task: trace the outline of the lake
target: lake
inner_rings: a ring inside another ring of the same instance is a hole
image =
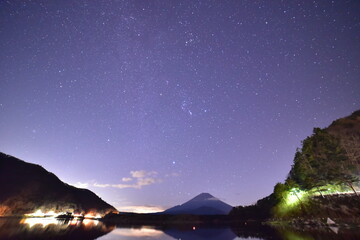
[[[93,239],[106,240],[173,240],[173,239],[182,240],[240,240],[244,239],[251,240],[277,240],[316,240],[320,239],[335,240],[343,240],[360,239],[360,233],[359,229],[349,228],[324,227],[319,229],[297,230],[286,228],[274,228],[257,224],[249,224],[235,227],[225,226],[178,226],[174,227],[157,226],[118,226],[111,224],[106,224],[100,221],[84,219],[85,220],[59,220],[52,218],[27,218],[23,219],[15,218],[0,218],[0,240],[17,240],[22,239],[26,240],[51,239],[76,239],[89,240]]]

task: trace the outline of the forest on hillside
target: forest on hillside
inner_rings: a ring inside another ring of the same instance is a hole
[[[297,149],[295,155],[291,169],[284,183],[277,183],[272,194],[260,200],[256,204],[249,206],[241,206],[234,208],[230,214],[245,219],[291,218],[302,216],[321,216],[332,212],[339,217],[350,217],[357,212],[360,212],[360,198],[356,190],[359,182],[360,164],[360,111],[356,111],[350,116],[335,121],[326,129],[314,128],[313,134],[305,139],[302,143],[301,148]],[[337,207],[333,206],[336,202],[339,206]]]

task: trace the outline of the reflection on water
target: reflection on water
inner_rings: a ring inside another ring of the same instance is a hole
[[[127,237],[135,237],[139,238],[143,237],[152,238],[156,238],[164,234],[163,233],[163,232],[159,230],[154,229],[149,227],[143,227],[139,229],[129,228],[118,228],[111,232],[111,234]]]
[[[187,230],[183,229],[179,230],[180,229],[168,229],[163,231],[168,235],[173,237],[174,239],[191,240],[195,239],[196,240],[215,240],[219,239],[224,240],[232,240],[236,238],[237,237],[235,233],[229,228],[192,228]]]
[[[358,228],[347,229],[339,227],[337,233],[333,231],[330,227],[326,227],[306,230],[302,229],[280,228],[274,228],[266,225],[258,224],[248,225],[232,227],[207,227],[203,226],[197,227],[192,226],[162,227],[142,227],[132,228],[118,227],[107,235],[102,236],[99,240],[181,240],[251,240],[316,240],[320,239],[333,240],[345,240],[360,239],[360,232]]]
[[[325,239],[329,240],[352,239],[360,239],[360,232],[358,228],[351,228],[337,227],[335,230],[329,227],[303,229],[291,229],[283,227],[277,229],[259,224],[233,227],[178,226],[174,227],[169,227],[161,226],[157,227],[143,226],[132,227],[109,225],[97,220],[83,219],[74,219],[60,220],[53,218],[27,218],[23,219],[15,218],[0,218],[0,240],[9,240],[22,239],[26,240],[45,239],[81,239],[90,240],[94,239],[105,240],[170,240],[178,239],[185,240],[241,240],[245,239],[260,240],[310,240]]]
[[[132,240],[130,239],[138,240],[142,239],[151,240],[151,239],[156,240],[173,240],[173,238],[164,234],[164,232],[159,229],[153,228],[155,227],[145,226],[140,226],[142,227],[132,228],[123,228],[121,227],[117,228],[108,234],[98,239],[101,240]]]
[[[21,225],[22,224],[26,224],[31,228],[37,225],[42,226],[40,227],[44,228],[51,224],[58,224],[58,220],[54,218],[27,218],[20,220]]]
[[[333,240],[360,240],[360,229],[357,227],[336,227],[336,231],[334,231],[333,227],[324,227],[309,229],[299,229],[293,230],[295,229],[281,228],[277,230],[281,235],[283,240],[316,240],[320,239]]]
[[[197,228],[193,227],[177,229],[175,228],[157,228],[146,226],[135,228],[117,228],[110,233],[98,239],[101,240],[138,240],[142,239],[151,240],[172,240],[176,239],[187,240],[232,240],[237,238],[236,234],[229,228]]]
[[[22,219],[16,218],[0,218],[0,239],[14,240],[17,239],[27,239],[25,240],[35,239],[95,239],[113,230],[116,226],[108,226],[96,220],[84,219],[67,219],[45,218],[26,218]]]

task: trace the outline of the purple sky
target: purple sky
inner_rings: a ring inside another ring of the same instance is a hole
[[[0,151],[43,166],[67,183],[88,188],[116,207],[143,206],[169,207],[183,202],[202,192],[208,192],[232,205],[250,204],[271,193],[275,184],[284,180],[291,166],[296,149],[304,138],[312,133],[313,127],[326,127],[335,119],[348,115],[360,108],[360,1],[329,0],[317,1],[237,1],[56,1],[0,1]]]

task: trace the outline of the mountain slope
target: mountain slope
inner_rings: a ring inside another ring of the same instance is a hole
[[[202,193],[197,196],[183,204],[171,208],[164,211],[163,214],[171,214],[175,215],[182,214],[205,215],[227,215],[231,211],[232,207],[218,199],[208,193]]]
[[[80,189],[69,185],[63,182],[52,173],[49,172],[39,165],[28,163],[0,152],[0,216],[5,215],[20,215],[33,212],[40,209],[44,212],[52,211],[59,212],[72,212],[85,213],[94,212],[103,214],[117,210],[105,202],[95,194],[89,190],[85,189]]]

